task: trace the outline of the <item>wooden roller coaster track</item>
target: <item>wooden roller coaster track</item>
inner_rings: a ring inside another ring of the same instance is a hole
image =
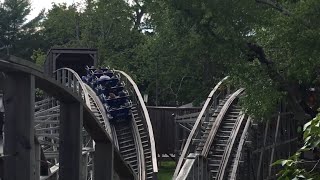
[[[124,126],[119,126],[110,124],[103,105],[90,87],[83,82],[76,72],[69,68],[62,68],[55,71],[53,77],[46,76],[43,72],[32,64],[15,57],[8,57],[0,60],[0,71],[5,73],[4,84],[0,83],[6,98],[6,120],[14,119],[20,123],[21,116],[13,113],[13,108],[23,109],[23,114],[31,112],[26,132],[13,125],[17,123],[6,123],[5,133],[4,154],[12,158],[4,158],[4,171],[3,178],[8,179],[57,179],[101,179],[154,179],[157,175],[157,163],[152,128],[149,116],[139,91],[133,80],[122,71],[118,71],[127,83],[127,87],[133,97],[132,120],[126,131],[131,133],[131,139],[120,139],[126,135],[120,133]],[[15,142],[12,138],[18,134],[30,137],[36,137],[37,141],[30,140],[28,145],[33,147],[39,141],[41,151],[43,155],[41,160],[34,159],[32,153],[22,154],[17,157],[9,156],[13,151],[30,152],[30,150],[17,147]],[[37,164],[43,160],[48,166],[47,173],[40,173],[41,165],[35,169],[31,169],[20,174],[12,175],[20,168],[29,165],[25,163]],[[35,86],[51,96],[43,100],[34,102]],[[24,77],[29,77],[34,83],[19,87],[14,81],[25,82]],[[13,107],[9,101],[12,96],[16,96],[21,99],[13,98],[13,104],[17,105],[18,101],[22,101],[18,107]],[[20,88],[29,88],[31,97],[26,98],[26,94]],[[29,160],[19,164],[14,159],[29,158]],[[15,162],[15,166],[8,165]],[[35,170],[37,175],[31,174]],[[136,158],[135,163],[131,158]],[[36,129],[35,133],[30,129]],[[73,168],[66,171],[68,167]],[[80,116],[75,114],[80,112]],[[8,93],[11,89],[15,90]],[[130,155],[130,151],[134,152]]]

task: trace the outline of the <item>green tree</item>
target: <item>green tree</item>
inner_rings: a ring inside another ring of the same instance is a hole
[[[87,0],[85,7],[82,12],[78,12],[77,6],[73,5],[68,7],[64,4],[54,4],[52,9],[48,13],[43,23],[43,33],[46,38],[46,41],[51,42],[51,46],[71,46],[89,48],[98,48],[99,50],[100,65],[111,65],[116,68],[133,71],[134,69],[136,49],[137,45],[141,42],[142,37],[139,31],[135,30],[130,6],[124,1],[113,0],[109,1],[102,0],[96,1]]]
[[[42,45],[40,36],[37,31],[37,27],[39,27],[39,23],[43,17],[43,11],[40,12],[37,17],[31,20],[27,21],[26,17],[30,14],[30,2],[27,0],[4,0],[0,5],[0,34],[1,32],[0,41],[2,46],[8,47],[7,50],[12,54],[23,57],[29,60],[33,50],[32,47],[38,47]]]
[[[65,3],[61,4],[57,4],[53,3],[51,8],[46,15],[46,17],[43,22],[42,24],[43,28],[42,32],[46,41],[47,42],[48,42],[50,46],[48,47],[55,46],[69,45],[73,43],[75,44],[79,44],[80,33],[79,24],[80,14],[77,10],[77,6],[75,5],[67,6]]]
[[[33,54],[32,54],[31,58],[37,65],[42,67],[44,64],[46,58],[46,54],[40,49],[36,49],[38,50],[34,50]]]
[[[155,34],[151,39],[159,39],[150,45],[155,47],[156,52],[150,55],[159,58],[158,62],[162,63],[161,57],[168,57],[176,70],[180,68],[173,63],[178,61],[177,54],[185,56],[186,64],[191,63],[192,69],[188,74],[195,72],[197,78],[204,72],[205,76],[195,81],[202,81],[206,85],[214,84],[214,80],[221,78],[225,75],[232,75],[235,84],[246,88],[247,95],[243,98],[243,102],[249,113],[259,117],[267,116],[273,113],[277,103],[284,98],[288,98],[297,116],[301,117],[304,112],[299,104],[305,95],[304,87],[314,86],[317,80],[317,72],[319,52],[319,38],[317,18],[319,2],[314,0],[310,1],[281,1],[282,4],[267,0],[247,1],[243,0],[237,1],[227,0],[222,2],[218,0],[210,1],[168,1],[164,0],[160,1],[153,1],[149,7],[151,21]],[[202,91],[192,91],[186,86],[181,89],[189,89],[188,95],[193,94],[193,98],[198,96]],[[179,77],[171,76],[169,77],[179,79]]]

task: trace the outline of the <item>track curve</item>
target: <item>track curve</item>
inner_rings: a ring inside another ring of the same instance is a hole
[[[129,86],[126,89],[130,90],[134,102],[132,108],[132,119],[131,123],[110,123],[105,109],[103,104],[98,96],[96,91],[82,80],[76,72],[69,68],[62,68],[55,71],[55,75],[54,76],[58,82],[64,85],[75,93],[82,97],[83,100],[87,106],[99,121],[101,125],[112,139],[115,145],[126,161],[137,175],[138,179],[144,180],[147,179],[154,179],[157,174],[157,164],[154,139],[153,136],[153,132],[149,115],[139,90],[137,86],[130,76],[122,71],[115,71],[123,77]],[[42,107],[41,112],[36,112],[38,116],[45,112],[50,117],[54,117],[58,116],[59,110],[59,106],[56,102],[56,106],[48,108],[52,101],[56,101],[55,99],[49,98],[36,103],[38,107]],[[47,139],[47,142],[42,143],[49,145],[50,152],[55,152],[57,143],[50,143],[53,137],[52,133],[47,133],[43,134],[39,134],[42,139]],[[86,132],[84,131],[84,139],[85,141],[83,146],[86,149],[94,148],[94,142],[90,139],[86,138]],[[55,121],[50,121],[52,127],[58,130],[59,126],[58,123],[60,119],[55,119]],[[54,162],[58,162],[56,158],[59,154],[55,153]],[[57,110],[55,113],[49,110],[53,108]],[[38,132],[44,129],[42,128],[38,128]],[[54,135],[58,138],[58,133]],[[45,153],[48,157],[50,153]],[[88,180],[90,175],[88,172]]]
[[[179,172],[182,167],[183,162],[185,157],[187,156],[187,152],[191,150],[191,147],[190,147],[193,140],[194,139],[195,139],[199,132],[199,127],[201,127],[203,123],[202,121],[201,123],[202,118],[207,111],[209,111],[209,109],[213,104],[218,103],[215,101],[217,101],[219,96],[218,93],[219,89],[221,86],[229,77],[226,77],[220,81],[214,88],[210,93],[202,109],[199,114],[191,131],[181,154],[174,173],[173,178],[174,179],[177,177]]]
[[[112,90],[116,97],[111,97],[110,94],[101,94],[101,91],[105,91],[106,87],[94,85],[95,83],[87,81],[85,87],[87,88],[91,98],[96,100],[96,104],[98,104],[104,116],[106,127],[111,127],[106,130],[113,138],[114,143],[119,150],[125,160],[132,168],[137,175],[138,179],[144,180],[147,179],[154,179],[157,174],[157,164],[153,132],[149,116],[139,90],[137,86],[130,76],[122,71],[109,69],[108,74],[113,81]],[[131,120],[129,121],[109,123],[110,120],[104,107],[108,106],[112,108],[112,105],[107,103],[115,98],[122,102],[121,97],[118,93],[123,90],[130,91],[130,101],[132,101],[131,112]],[[104,97],[104,102],[100,99]],[[119,82],[115,84],[114,82]],[[125,81],[125,83],[121,82]]]
[[[134,121],[137,125],[140,138],[142,139],[143,153],[145,161],[146,178],[151,179],[155,178],[157,173],[158,173],[157,161],[155,143],[153,130],[149,114],[146,107],[139,89],[138,88],[136,84],[130,76],[124,72],[119,70],[114,70],[119,73],[120,73],[122,78],[125,79],[126,84],[130,87],[129,88],[130,92],[136,97],[133,97],[135,102],[133,108],[132,106],[132,110],[137,112],[133,114]]]
[[[181,180],[186,179],[197,179],[202,180],[213,179],[217,179],[221,180],[226,179],[235,179],[236,177],[242,150],[245,140],[246,134],[250,125],[250,118],[242,112],[241,108],[238,103],[238,99],[245,89],[241,88],[231,94],[227,94],[221,99],[216,102],[217,106],[215,106],[210,118],[207,120],[200,121],[203,115],[200,114],[197,119],[194,127],[189,136],[187,143],[184,147],[184,152],[190,152],[186,155],[182,153],[180,157],[178,165],[175,171],[175,175],[173,179],[177,179]],[[205,104],[203,109],[208,108],[208,104]],[[200,123],[206,128],[200,128]],[[196,136],[196,132],[201,136]],[[220,82],[216,87],[221,85]],[[210,93],[209,97],[213,96]]]
[[[75,102],[80,104],[84,118],[83,125],[90,135],[93,140],[103,144],[112,142],[112,141],[106,132],[102,127],[87,104],[83,100],[82,94],[85,89],[76,80],[74,80],[78,78],[73,79],[73,86],[71,86],[70,81],[71,77],[67,82],[63,77],[66,75],[62,73],[61,76],[57,75],[55,80],[54,78],[44,75],[43,71],[34,66],[33,64],[15,57],[9,57],[5,59],[0,59],[0,71],[7,73],[17,72],[21,74],[29,75],[34,79],[36,87],[40,88],[49,94],[53,97],[55,97],[53,101],[60,100],[63,102]],[[52,107],[48,108],[47,104],[50,104],[51,98],[38,103],[34,103],[36,110],[40,111],[35,112],[35,116],[40,120],[42,120],[46,123],[56,123],[54,121],[50,121],[50,115],[52,112],[56,113],[60,105],[52,105]],[[124,163],[122,158],[117,150],[114,150],[114,160],[116,163],[115,168],[114,166],[116,172],[123,172],[119,176],[129,178],[135,177],[132,173],[132,171],[128,168],[126,163]],[[45,131],[48,130],[53,130],[51,129],[41,129]],[[57,115],[53,113],[53,117],[57,117]],[[46,118],[46,115],[49,111],[49,114]],[[43,177],[44,179],[51,177]],[[52,171],[57,172],[57,169]],[[51,135],[52,137],[56,135]],[[68,82],[68,85],[65,84]]]

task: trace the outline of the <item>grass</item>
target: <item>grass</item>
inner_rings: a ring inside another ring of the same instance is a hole
[[[159,168],[158,179],[161,180],[171,180],[175,169],[175,162],[173,161],[163,161],[162,163],[161,161],[161,166]]]

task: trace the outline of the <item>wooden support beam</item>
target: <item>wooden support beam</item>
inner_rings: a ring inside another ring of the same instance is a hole
[[[4,132],[5,136],[4,145],[4,154],[7,158],[4,158],[4,179],[17,180],[32,180],[36,179],[34,169],[35,171],[35,157],[34,134],[34,121],[35,93],[35,77],[29,74],[16,72],[8,72],[5,79],[4,88],[5,124]]]
[[[272,174],[272,166],[273,168],[272,164],[274,159],[274,152],[276,148],[277,147],[273,147],[271,151],[271,155],[270,159],[269,166],[268,176],[271,176]],[[274,144],[278,143],[277,142],[279,128],[279,124],[281,119],[280,113],[279,111],[279,116],[278,114],[276,129],[274,139]]]
[[[97,180],[104,180],[113,179],[113,174],[114,170],[113,166],[114,158],[114,152],[113,148],[114,148],[112,143],[107,143],[109,144],[103,143],[96,143],[95,147],[94,160],[94,179]],[[119,174],[120,176],[122,175],[120,174]]]
[[[83,106],[78,102],[68,103],[60,102],[60,123],[59,146],[59,176],[60,180],[77,180],[81,179],[81,169],[82,147],[82,138],[83,116]]]
[[[35,180],[40,180],[41,164],[41,147],[39,143],[40,142],[35,142]]]
[[[88,153],[84,153],[83,155],[82,153],[82,162],[81,166],[82,164],[81,180],[87,180],[88,172],[88,159],[89,155]]]
[[[261,170],[263,165],[261,164],[263,163],[264,151],[267,141],[268,130],[269,128],[270,119],[268,119],[265,125],[264,137],[262,150],[260,154],[258,165],[257,176],[256,176],[259,180],[261,177]]]

